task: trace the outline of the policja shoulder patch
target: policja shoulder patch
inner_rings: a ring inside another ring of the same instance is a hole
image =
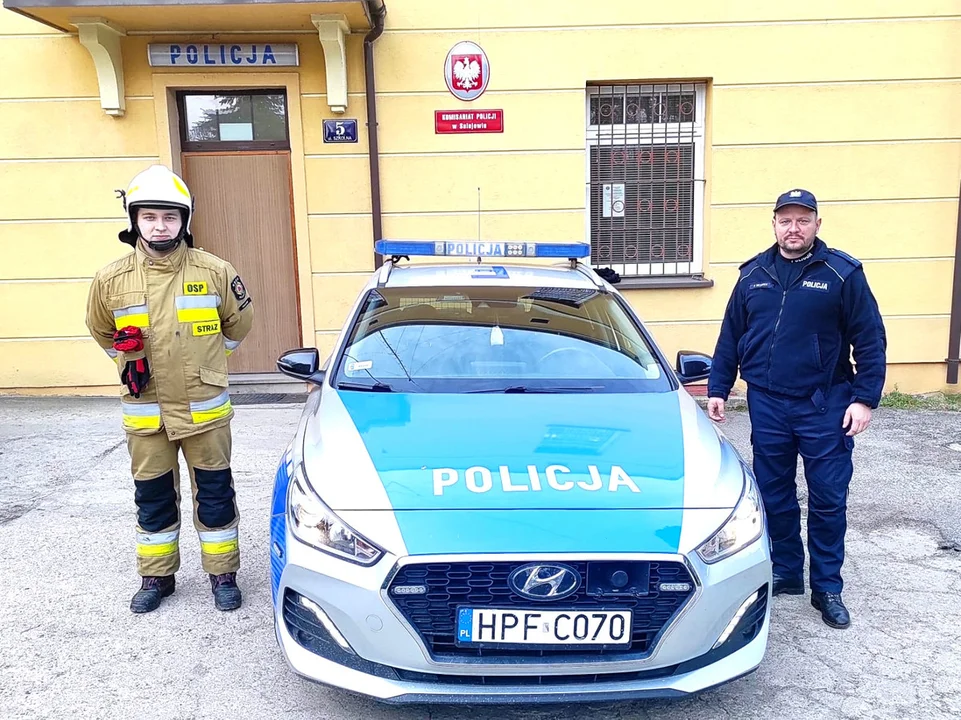
[[[239,276],[235,276],[230,285],[232,291],[238,301],[242,301],[247,295],[246,289],[242,281]]]

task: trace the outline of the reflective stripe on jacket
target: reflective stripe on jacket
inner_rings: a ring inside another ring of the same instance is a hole
[[[150,373],[146,392],[134,399],[122,385],[123,421],[126,432],[141,435],[156,433],[163,427],[171,439],[183,438],[229,422],[233,415],[228,390],[227,358],[250,331],[253,318],[252,299],[231,263],[182,243],[170,255],[152,259],[140,248],[98,271],[93,280],[88,297],[86,321],[89,332],[110,357],[115,358],[119,375],[129,359],[137,359],[137,353],[117,353],[113,348],[113,333],[126,325],[142,328]]]

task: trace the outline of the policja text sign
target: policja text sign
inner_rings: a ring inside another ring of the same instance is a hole
[[[297,43],[237,43],[215,44],[173,43],[171,44],[148,44],[148,58],[150,66],[169,67],[197,67],[201,66],[254,67],[299,66],[299,55]]]

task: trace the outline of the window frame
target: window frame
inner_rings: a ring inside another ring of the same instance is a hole
[[[692,224],[692,258],[690,263],[665,262],[655,263],[639,263],[617,262],[590,264],[595,268],[611,267],[627,280],[682,279],[703,276],[705,235],[704,220],[705,191],[707,82],[689,80],[673,82],[648,82],[592,83],[586,89],[584,105],[585,139],[585,236],[587,243],[592,243],[592,186],[590,152],[593,146],[645,147],[651,145],[676,144],[691,137],[694,147],[694,162],[692,186],[693,207]],[[591,99],[600,96],[626,95],[636,91],[640,96],[649,89],[655,93],[685,92],[688,88],[693,89],[695,96],[694,122],[654,123],[624,123],[607,125],[591,124]]]
[[[193,152],[256,151],[271,150],[290,151],[290,106],[286,88],[230,89],[204,89],[180,90],[176,92],[176,102],[178,115],[181,150],[185,152]],[[281,140],[221,141],[190,141],[187,124],[186,100],[187,96],[220,96],[243,97],[268,96],[271,95],[283,95],[285,113],[284,120],[285,138]]]

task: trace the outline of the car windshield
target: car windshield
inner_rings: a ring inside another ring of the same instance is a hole
[[[343,390],[378,392],[440,392],[444,393],[499,392],[664,392],[672,389],[671,383],[642,333],[614,295],[590,288],[522,287],[424,287],[379,288],[369,291],[351,328],[347,345],[337,360],[334,385]]]

